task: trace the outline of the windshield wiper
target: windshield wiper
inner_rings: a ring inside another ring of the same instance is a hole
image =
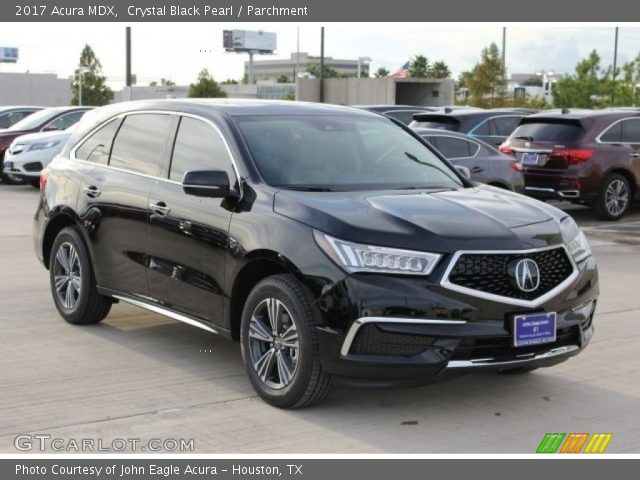
[[[300,191],[317,192],[330,192],[334,190],[326,186],[310,185],[279,185],[278,187],[283,189]]]

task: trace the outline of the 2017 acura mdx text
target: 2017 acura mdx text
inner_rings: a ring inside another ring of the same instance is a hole
[[[68,144],[41,177],[41,198],[35,218],[35,249],[49,272],[54,303],[62,317],[71,324],[95,324],[106,317],[114,301],[126,302],[240,341],[243,359],[253,388],[270,404],[285,408],[304,407],[324,398],[332,384],[387,386],[421,384],[460,373],[481,370],[520,372],[558,363],[580,352],[590,340],[598,290],[597,267],[585,237],[571,217],[549,205],[498,188],[475,185],[407,128],[388,118],[358,109],[291,102],[163,100],[119,104],[103,108],[79,124]]]

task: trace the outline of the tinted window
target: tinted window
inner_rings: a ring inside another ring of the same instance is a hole
[[[60,109],[44,109],[36,112],[28,116],[15,124],[10,128],[13,130],[28,130],[36,128],[52,119],[60,113]]]
[[[622,127],[622,122],[617,122],[605,131],[599,139],[603,142],[614,143],[618,143],[621,141]]]
[[[232,185],[236,176],[233,171],[232,163],[225,145],[218,132],[205,122],[187,117],[182,117],[174,146],[171,165],[170,179],[181,182],[186,171],[193,170],[215,169],[227,171]]]
[[[165,149],[170,132],[171,116],[162,114],[134,114],[126,117],[114,141],[109,165],[118,168],[153,176],[162,176],[166,170],[163,164]]]
[[[78,159],[88,161],[105,165],[108,164],[109,154],[113,140],[119,126],[121,119],[115,119],[106,124],[86,139],[75,152],[75,157]]]
[[[380,118],[364,118],[357,116],[265,116],[256,117],[236,117],[237,122],[254,160],[267,183],[284,188],[314,188],[344,190],[363,190],[379,188],[405,188],[434,187],[455,188],[462,185],[455,173],[418,140],[388,119]]]
[[[64,130],[69,127],[73,125],[79,121],[86,111],[76,111],[59,117],[45,126],[44,129],[47,130]]]
[[[640,144],[640,118],[636,119],[629,119],[622,122],[621,137],[622,142],[627,143]]]
[[[471,157],[475,155],[479,147],[477,144],[460,138],[443,136],[431,136],[428,141],[448,159],[462,158]]]
[[[475,135],[492,135],[492,122],[491,120],[487,120],[482,123],[474,128],[472,132],[474,136]]]
[[[33,112],[27,111],[13,111],[15,112],[10,112],[0,115],[0,128],[8,128],[10,127],[27,116]]]
[[[493,120],[493,135],[504,136],[509,136],[514,130],[522,117],[517,116],[515,117],[510,116],[508,117],[495,117]]]
[[[533,142],[555,142],[566,143],[577,142],[582,138],[584,131],[578,124],[553,122],[541,122],[537,123],[526,123],[517,127],[515,131],[511,134],[511,138],[517,139],[518,138]]]

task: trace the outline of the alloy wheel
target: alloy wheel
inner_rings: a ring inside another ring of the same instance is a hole
[[[296,373],[299,361],[299,344],[297,327],[293,317],[283,302],[274,298],[267,298],[259,303],[252,314],[249,327],[248,342],[251,363],[258,376],[264,384],[273,389],[282,389],[288,386],[293,380]]]
[[[611,216],[618,217],[626,210],[629,200],[629,189],[623,180],[615,179],[609,183],[605,192],[605,204],[607,211]]]
[[[80,297],[82,274],[80,260],[77,250],[70,242],[64,242],[58,249],[55,256],[53,278],[54,276],[54,286],[59,304],[66,310],[73,310],[76,306]]]

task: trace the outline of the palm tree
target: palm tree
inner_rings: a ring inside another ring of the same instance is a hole
[[[443,61],[437,61],[432,64],[430,71],[430,77],[436,79],[443,79],[451,77],[451,72],[447,64]]]
[[[428,78],[429,74],[429,61],[427,57],[423,55],[416,55],[411,61],[409,67],[409,76],[415,78]]]

